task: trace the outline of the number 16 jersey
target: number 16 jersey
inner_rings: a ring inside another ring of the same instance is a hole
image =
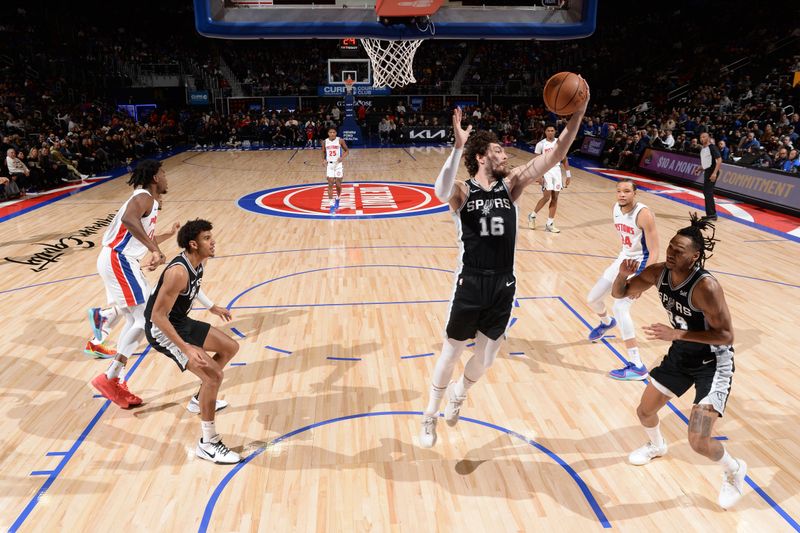
[[[489,190],[483,189],[473,178],[465,181],[468,188],[467,195],[463,204],[459,210],[452,213],[459,232],[462,266],[466,269],[500,272],[509,272],[513,270],[517,223],[517,208],[512,199],[504,180],[494,181]]]

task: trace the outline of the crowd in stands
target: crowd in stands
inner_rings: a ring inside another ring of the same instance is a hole
[[[460,67],[466,69],[460,93],[478,93],[480,104],[467,107],[465,117],[477,128],[494,130],[505,144],[534,143],[542,137],[545,123],[560,121],[543,108],[539,96],[546,74],[567,69],[581,72],[592,84],[593,104],[581,134],[605,138],[603,158],[607,165],[631,169],[647,147],[689,152],[699,151],[698,134],[709,131],[727,161],[794,173],[800,171],[798,152],[800,129],[800,85],[793,85],[793,73],[800,70],[800,56],[785,52],[796,50],[799,33],[788,17],[776,19],[768,30],[758,25],[731,44],[724,32],[708,33],[698,40],[703,19],[652,5],[623,26],[600,19],[595,37],[567,43],[478,41],[466,42],[430,41],[421,45],[415,61],[416,84],[393,92],[394,96],[359,101],[356,116],[369,142],[404,144],[411,128],[448,126],[453,102],[434,98],[413,109],[405,94],[447,93]],[[198,37],[191,22],[191,7],[164,7],[153,22],[115,21],[112,31],[98,25],[103,4],[97,0],[96,9],[72,10],[55,5],[45,16],[7,5],[0,8],[4,20],[14,21],[0,26],[0,41],[7,53],[0,65],[0,176],[10,181],[0,187],[4,196],[34,191],[91,176],[182,142],[202,146],[240,146],[247,143],[282,147],[317,146],[330,127],[341,125],[342,111],[333,99],[311,99],[299,110],[238,109],[227,115],[207,109],[173,105],[136,121],[117,109],[112,88],[130,83],[125,65],[174,64],[198,69],[201,78],[230,93],[229,80],[222,68],[227,64],[247,94],[316,96],[316,86],[327,82],[327,58],[336,56],[335,41],[311,41],[297,54],[297,42],[225,42]],[[630,60],[630,47],[649,51],[640,61]],[[768,6],[753,5],[752,19],[770,12]],[[669,16],[683,25],[681,33],[672,31]],[[770,44],[793,39],[784,51]],[[719,14],[720,25],[735,15],[725,12]],[[528,98],[506,99],[504,95],[529,94]],[[634,0],[621,0],[633,10]]]

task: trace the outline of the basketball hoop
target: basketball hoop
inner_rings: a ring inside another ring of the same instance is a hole
[[[362,38],[361,41],[370,58],[373,71],[373,87],[380,87],[386,86],[393,87],[402,87],[411,83],[417,83],[413,73],[413,60],[417,49],[424,39],[410,40],[385,40],[370,38]]]
[[[344,81],[345,86],[346,94],[352,94],[353,92],[353,86],[355,82],[352,78],[348,76]]]

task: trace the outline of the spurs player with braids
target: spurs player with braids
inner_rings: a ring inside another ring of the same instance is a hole
[[[195,450],[197,457],[217,463],[232,464],[240,462],[240,455],[226,447],[215,428],[215,412],[227,406],[227,402],[217,399],[223,376],[223,369],[239,350],[239,343],[208,323],[189,318],[188,314],[196,297],[212,314],[226,321],[231,321],[231,314],[227,309],[214,305],[201,289],[205,261],[215,255],[215,242],[211,233],[212,224],[206,220],[196,219],[186,223],[178,232],[178,244],[185,250],[166,266],[153,293],[149,297],[145,313],[147,339],[154,348],[174,361],[182,372],[188,370],[201,379],[200,391],[190,400],[187,409],[191,412],[200,414],[202,435]],[[215,352],[213,358],[207,352]]]
[[[569,186],[571,179],[571,173],[565,151],[565,155],[563,159],[555,163],[544,175],[542,187],[543,196],[537,203],[534,209],[528,216],[529,227],[535,230],[537,213],[549,202],[548,217],[545,227],[545,232],[560,233],[559,229],[554,226],[554,219],[557,211],[559,194],[563,187]],[[556,149],[556,144],[563,141],[555,137],[556,129],[554,125],[550,124],[545,127],[545,138],[539,141],[534,150],[536,154],[544,154]],[[561,164],[564,166],[566,177],[566,185],[562,184]]]
[[[123,372],[127,361],[144,337],[144,308],[150,289],[141,267],[153,270],[166,261],[158,245],[178,231],[179,223],[174,225],[170,232],[156,236],[155,229],[161,195],[167,193],[168,186],[165,172],[160,162],[153,160],[143,160],[137,166],[127,183],[135,188],[133,194],[119,210],[114,217],[102,240],[103,247],[97,260],[97,268],[106,288],[107,300],[111,307],[102,310],[95,308],[90,309],[89,316],[94,335],[85,350],[101,357],[113,355],[114,358],[106,372],[95,377],[91,383],[102,395],[124,409],[141,404],[142,399],[128,391]],[[125,318],[125,323],[119,337],[116,354],[107,350],[99,351],[98,343],[103,341],[105,327],[111,327],[121,318]],[[140,260],[150,251],[152,255],[140,266]]]
[[[344,139],[338,137],[336,128],[332,127],[328,129],[328,138],[324,140],[322,148],[324,153],[324,159],[326,166],[326,173],[328,184],[328,198],[330,202],[330,213],[333,214],[339,207],[343,176],[343,166],[342,162],[349,152],[349,149]],[[334,183],[336,188],[336,196],[334,197],[333,193]]]
[[[435,193],[440,200],[449,204],[456,227],[461,251],[443,347],[434,369],[428,404],[423,413],[419,438],[421,447],[431,448],[437,440],[436,427],[441,400],[446,392],[445,420],[451,427],[458,422],[461,407],[469,390],[492,364],[498,352],[510,319],[516,286],[514,263],[518,207],[517,203],[525,188],[541,178],[544,173],[564,157],[579,128],[588,103],[588,99],[572,117],[561,135],[562,140],[553,151],[535,157],[522,166],[508,170],[506,152],[494,134],[487,131],[478,131],[470,137],[471,125],[465,131],[461,125],[462,111],[456,108],[453,115],[455,144],[435,183]],[[458,381],[450,382],[454,368],[468,342],[472,337],[476,340],[474,352]],[[455,178],[462,152],[470,179],[456,183]]]
[[[743,495],[747,466],[743,460],[733,458],[719,441],[712,439],[714,424],[724,413],[730,391],[734,371],[733,328],[730,314],[721,285],[704,267],[705,259],[715,246],[714,227],[708,220],[692,216],[690,226],[680,229],[668,245],[665,263],[652,264],[637,275],[638,261],[630,259],[623,260],[613,284],[612,294],[616,299],[638,294],[653,286],[657,287],[662,304],[668,314],[671,326],[659,323],[644,328],[650,340],[671,341],[668,353],[659,365],[650,371],[650,379],[637,408],[637,414],[650,442],[629,454],[629,463],[642,466],[667,453],[667,444],[660,431],[658,413],[670,399],[681,396],[694,385],[695,397],[688,428],[688,440],[694,451],[720,464],[723,469],[723,481],[718,500],[720,507],[727,509],[734,505]],[[705,236],[703,231],[711,231],[710,236]]]
[[[635,326],[630,314],[630,308],[634,298],[629,297],[613,300],[613,317],[608,315],[604,301],[611,291],[612,284],[619,270],[619,266],[626,259],[635,259],[639,264],[637,274],[641,272],[648,264],[657,262],[660,246],[653,213],[647,206],[637,200],[636,183],[630,179],[621,179],[617,184],[617,201],[613,209],[613,221],[622,243],[622,249],[617,259],[608,267],[587,296],[588,304],[600,316],[601,323],[590,332],[588,339],[593,342],[599,341],[608,330],[619,324],[629,363],[623,368],[610,371],[608,376],[620,380],[644,380],[647,376],[647,370],[641,359],[635,335]]]

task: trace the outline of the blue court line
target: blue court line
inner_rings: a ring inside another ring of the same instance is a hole
[[[404,147],[403,150],[406,154],[408,154],[414,161],[418,161],[417,160],[411,153],[408,149]]]
[[[785,520],[797,531],[800,531],[800,524],[794,519],[776,502],[748,475],[745,480],[754,490],[760,496]],[[563,298],[559,296],[558,299],[583,323],[591,330],[591,325]],[[606,345],[620,360],[626,364],[629,362],[609,343],[603,338],[602,343]],[[688,426],[689,420],[685,415],[670,402],[666,403]],[[717,440],[728,440],[727,437],[722,436]]]
[[[788,233],[783,232],[758,223],[749,221],[723,212],[718,212],[717,215],[719,216],[782,238],[782,239],[800,243],[800,238]],[[585,163],[590,161],[580,158],[575,158],[574,166],[581,169],[586,172],[590,173],[611,181],[617,182],[620,179],[611,176],[607,176],[598,171],[588,169]],[[659,194],[663,198],[667,198],[675,202],[680,203],[699,210],[704,210],[704,206],[699,203],[696,204],[690,201],[679,198],[675,198],[672,194]],[[638,185],[639,189],[652,193],[658,193],[646,185]],[[678,183],[673,183],[688,190],[694,188]],[[632,172],[648,179],[657,179],[636,172]],[[758,207],[746,202],[738,202],[751,206]],[[715,192],[715,196],[727,197]],[[614,169],[606,169],[607,171],[614,172]],[[673,184],[667,180],[662,180],[666,183]],[[718,202],[719,206],[725,204]],[[771,210],[767,209],[768,211],[775,212]]]
[[[246,338],[246,335],[242,333],[236,328],[231,327],[230,330],[235,334],[241,338]]]
[[[28,475],[33,476],[49,476],[55,473],[53,472],[55,471],[33,471]]]
[[[286,354],[291,355],[293,352],[275,347],[268,345],[266,345],[265,348],[282,353]]]
[[[509,329],[518,321],[517,317],[513,317],[510,322],[507,329]]]
[[[726,436],[714,436],[716,437],[712,437],[712,439],[720,441],[726,441],[730,439]]]
[[[758,239],[754,240],[746,240],[742,242],[745,242],[751,243],[754,242],[785,242],[785,239]]]
[[[524,352],[509,352],[509,355],[523,355],[526,353]]]
[[[336,357],[330,356],[325,358],[329,360],[344,361],[359,361],[363,359],[359,358],[341,357]]]
[[[289,432],[272,440],[269,444],[254,451],[231,469],[224,477],[215,488],[206,505],[198,532],[203,533],[207,532],[214,509],[222,492],[237,473],[253,460],[269,448],[296,435],[315,428],[353,419],[381,416],[422,416],[422,411],[384,411],[343,416],[314,423]],[[611,525],[591,491],[578,473],[556,454],[542,445],[518,433],[503,427],[487,422],[467,417],[460,417],[461,420],[496,430],[518,439],[532,446],[545,454],[565,470],[576,483],[592,509],[601,525],[605,528],[611,528]]]
[[[244,366],[248,363],[242,362],[237,362],[233,363],[229,363],[229,366]]]
[[[216,257],[215,259],[221,259],[244,256],[322,251],[331,251],[330,247],[322,248],[293,249],[258,252],[250,252]],[[387,249],[458,249],[454,246],[408,246],[365,246],[334,248],[338,250]],[[607,259],[616,259],[616,257],[602,255],[571,252],[563,252],[548,250],[526,249],[517,249],[518,252],[545,253],[557,255],[561,255]],[[734,273],[718,271],[711,269],[711,273],[737,277],[800,289],[800,285],[775,280],[760,278]],[[98,274],[89,274],[18,287],[4,290],[0,290],[0,294],[57,283],[94,276]],[[232,328],[230,329],[242,338],[246,337]],[[442,269],[433,269],[445,272],[454,273],[453,271]]]
[[[429,352],[431,353],[427,353],[412,355],[401,356],[401,359],[408,359],[426,357],[433,356],[435,352]]]
[[[100,394],[94,394],[92,397],[96,399],[97,398],[105,398]]]
[[[232,310],[253,309],[273,309],[296,308],[331,307],[356,306],[373,305],[388,305],[411,304],[447,303],[450,300],[442,299],[440,300],[418,300],[396,301],[353,302],[345,302],[306,304],[261,305],[251,305],[233,306],[228,309]]]
[[[295,151],[292,155],[287,162],[287,163],[291,162],[294,157],[299,153],[299,150],[297,149],[295,149]]]
[[[475,346],[476,343],[474,342],[472,342],[468,344],[467,343],[466,347],[471,347]]]
[[[58,452],[64,455],[61,460],[40,488],[34,495],[20,514],[9,528],[9,533],[13,533],[19,530],[20,526],[22,525],[57,478],[82,444],[111,404],[111,400],[106,400],[75,441],[68,451],[64,452]],[[145,358],[151,347],[148,345],[146,349],[142,352],[142,356],[137,359],[125,376],[128,381],[140,364]]]
[[[514,307],[520,307],[520,304],[518,299],[516,297],[514,300]]]
[[[56,451],[58,452],[48,452],[47,451],[46,456],[62,456],[67,455],[68,452],[60,451]]]
[[[226,308],[230,310],[236,301],[249,292],[257,288],[276,281],[307,274],[333,270],[367,268],[396,268],[415,269],[437,271],[452,274],[454,271],[439,268],[408,265],[390,264],[366,264],[362,265],[351,265],[331,267],[327,267],[315,269],[288,274],[267,280],[254,285],[241,292],[237,295],[227,304]]]

